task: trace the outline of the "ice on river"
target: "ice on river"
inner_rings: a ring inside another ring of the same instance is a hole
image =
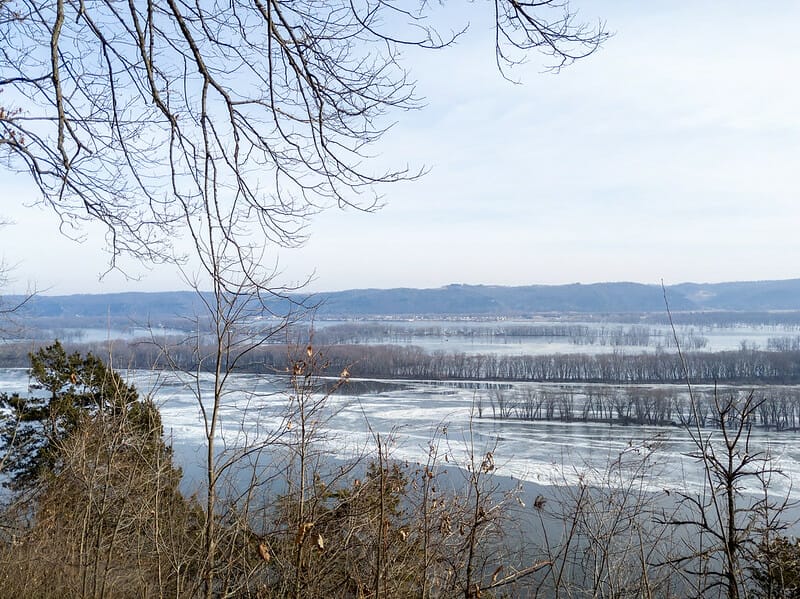
[[[325,408],[313,415],[313,423],[322,434],[321,446],[336,458],[348,458],[372,451],[375,433],[390,441],[393,458],[410,462],[425,461],[434,443],[442,459],[446,453],[449,462],[465,466],[471,449],[478,463],[491,450],[498,474],[544,485],[572,485],[581,480],[594,484],[614,484],[627,477],[642,476],[642,484],[654,490],[702,491],[703,475],[696,460],[687,455],[696,449],[686,432],[678,427],[619,426],[602,423],[527,422],[514,419],[494,420],[477,416],[473,401],[482,389],[463,383],[405,381],[388,383],[352,381],[326,400]],[[254,375],[232,375],[223,396],[218,436],[228,448],[286,437],[294,423],[285,416],[292,408],[291,394],[284,379],[271,379]],[[213,396],[213,380],[205,374],[200,380],[152,371],[133,371],[126,374],[142,393],[153,395],[160,408],[166,434],[187,477],[199,476],[204,454],[205,429],[197,393],[207,403]],[[768,452],[783,475],[773,477],[768,486],[773,496],[800,498],[800,489],[791,483],[800,480],[800,446],[797,442],[797,433],[754,430],[751,442],[753,451]],[[29,382],[26,369],[0,369],[0,384],[6,392],[27,392]],[[717,433],[710,431],[713,441],[719,442]],[[744,490],[756,492],[756,485]]]

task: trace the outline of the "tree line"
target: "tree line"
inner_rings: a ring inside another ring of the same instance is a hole
[[[684,383],[687,379],[694,383],[711,383],[718,382],[790,384],[800,382],[800,352],[738,351],[712,352],[693,352],[685,355],[685,363],[678,353],[664,352],[645,354],[629,354],[621,352],[594,355],[584,354],[532,355],[519,356],[509,355],[426,352],[419,348],[386,346],[370,347],[354,347],[332,346],[329,351],[332,360],[352,364],[352,371],[359,376],[382,378],[401,378],[435,380],[485,380],[553,382],[590,382],[620,384],[643,383]]]
[[[506,419],[529,421],[596,422],[627,425],[670,426],[710,428],[718,428],[722,425],[714,408],[716,397],[738,397],[748,393],[740,388],[695,387],[690,395],[683,386],[629,386],[597,385],[553,387],[507,386],[498,385],[494,389],[475,391],[475,408],[479,418]],[[766,386],[758,388],[749,417],[748,425],[779,431],[800,429],[800,389],[784,386]]]
[[[499,340],[514,343],[546,338],[565,340],[575,345],[595,345],[613,347],[646,347],[650,346],[675,347],[675,335],[664,330],[640,325],[599,324],[593,325],[572,323],[496,324],[454,323],[450,325],[427,324],[409,325],[389,323],[374,323],[348,322],[314,329],[310,326],[293,326],[292,336],[312,336],[322,345],[345,344],[364,344],[401,343],[413,345],[416,340],[430,338],[440,339],[455,338],[479,342],[495,342]],[[693,330],[677,332],[679,346],[686,349],[701,349],[707,345],[708,340]]]
[[[371,378],[430,380],[473,380],[606,383],[613,384],[668,384],[689,382],[700,384],[726,383],[749,384],[800,384],[800,350],[774,351],[747,349],[717,352],[692,352],[681,355],[676,352],[630,353],[522,355],[470,354],[459,352],[426,351],[415,346],[377,345],[332,345],[326,348],[327,363],[322,374],[335,377],[346,367],[354,377]],[[172,365],[190,369],[197,367],[198,347],[176,339],[154,342],[114,343],[115,362],[126,368],[158,368],[166,366],[165,353]],[[287,357],[293,350],[294,344],[274,343],[261,345],[248,353],[246,359],[237,364],[237,370],[251,373],[280,374],[286,372]],[[0,344],[0,366],[18,367],[25,366],[30,345],[17,343]],[[105,343],[67,344],[77,351],[105,350]]]

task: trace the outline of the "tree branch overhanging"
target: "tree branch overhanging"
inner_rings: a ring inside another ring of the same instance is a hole
[[[227,215],[218,225],[247,245],[255,236],[282,247],[302,242],[306,218],[332,204],[371,210],[379,205],[382,184],[419,177],[421,170],[377,168],[367,151],[390,126],[389,112],[420,107],[406,65],[400,62],[399,50],[407,45],[433,50],[451,45],[466,28],[457,22],[449,35],[442,35],[428,20],[432,9],[424,0],[414,7],[395,0],[328,0],[316,3],[267,0],[222,2],[200,5],[185,0],[128,2],[62,0],[46,5],[28,0],[0,2],[0,134],[0,160],[9,170],[29,173],[41,192],[41,201],[58,213],[66,227],[79,229],[84,221],[100,221],[106,226],[112,259],[125,253],[149,261],[176,259],[173,241],[189,217],[212,214]],[[504,73],[534,50],[552,58],[555,70],[591,53],[608,37],[602,22],[593,27],[579,21],[567,1],[493,0],[497,63]]]

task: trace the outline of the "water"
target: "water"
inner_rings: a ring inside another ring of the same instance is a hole
[[[456,320],[420,320],[400,321],[396,320],[346,321],[318,321],[314,326],[323,333],[330,328],[364,327],[363,338],[355,337],[355,343],[413,345],[430,352],[436,351],[472,354],[521,355],[572,354],[580,353],[591,354],[609,353],[616,351],[631,354],[675,350],[673,329],[666,325],[548,319],[539,321],[523,320],[472,321]],[[684,350],[696,350],[713,352],[738,350],[744,347],[751,349],[767,349],[770,339],[795,340],[800,334],[796,327],[779,325],[700,326],[696,325],[676,325],[675,331]],[[574,331],[584,327],[588,332],[587,336],[505,334],[503,330],[546,330],[556,327]],[[625,343],[621,333],[647,332],[649,338],[643,343]]]
[[[326,320],[315,322],[314,326],[320,339],[326,339],[326,331],[337,330],[326,343],[413,345],[430,352],[507,355],[596,354],[619,352],[630,354],[675,351],[673,331],[667,325],[585,321],[565,321],[556,318],[539,320],[413,320],[409,321],[387,320],[354,321]],[[800,345],[800,330],[792,326],[774,325],[701,326],[695,325],[677,325],[676,330],[682,349],[716,352],[737,350],[746,347],[750,349],[767,349],[772,341],[784,342],[787,346]],[[32,338],[48,343],[57,338],[62,341],[92,343],[114,340],[128,341],[190,336],[194,333],[171,328],[131,326],[122,328],[47,328],[31,330],[11,341]],[[562,328],[573,333],[580,329],[587,330],[587,335],[545,335],[541,332],[554,328]],[[645,333],[647,338],[636,343],[625,343],[625,333]],[[302,326],[299,342],[304,345],[308,333]],[[538,334],[525,334],[521,332],[538,330]]]
[[[646,486],[653,490],[701,492],[704,475],[697,462],[686,455],[696,449],[686,431],[678,427],[619,426],[602,423],[534,422],[478,418],[473,408],[476,395],[487,392],[480,384],[410,381],[386,383],[352,381],[326,400],[325,407],[312,417],[323,436],[318,446],[334,458],[346,459],[375,451],[375,433],[391,441],[391,453],[397,459],[412,462],[425,461],[433,443],[449,463],[466,466],[470,446],[478,458],[492,451],[497,474],[546,486],[573,485],[580,480],[600,484],[608,483],[608,472],[619,465],[629,473],[648,456]],[[211,397],[212,381],[206,374],[196,383],[190,377],[140,370],[126,373],[141,393],[152,394],[160,407],[165,433],[186,476],[185,489],[201,478],[204,458],[205,433],[196,391],[205,401]],[[285,379],[271,379],[254,375],[232,375],[222,409],[218,444],[232,449],[257,442],[284,443],[294,432],[284,415],[292,408]],[[752,451],[768,452],[785,476],[775,476],[768,485],[773,496],[800,498],[800,446],[797,433],[755,430],[752,437]],[[26,369],[0,369],[0,386],[7,392],[27,392],[28,378]],[[515,388],[546,386],[536,383],[516,383]],[[754,479],[744,491],[758,493]],[[709,430],[715,440],[720,434]]]
[[[65,327],[24,329],[20,331],[14,331],[11,336],[3,339],[3,343],[12,343],[22,341],[34,341],[47,345],[57,339],[62,342],[79,343],[96,343],[111,340],[119,340],[126,341],[160,339],[173,336],[184,337],[190,334],[185,331],[173,328],[158,327],[128,326],[130,327],[83,328]]]

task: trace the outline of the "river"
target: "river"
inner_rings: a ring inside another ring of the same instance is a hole
[[[645,485],[652,490],[701,491],[704,477],[697,461],[686,455],[697,449],[686,430],[679,427],[620,426],[604,423],[523,421],[514,419],[494,419],[476,416],[475,399],[488,391],[481,384],[409,381],[351,381],[325,400],[324,406],[313,416],[319,435],[318,447],[336,459],[348,459],[373,451],[375,434],[390,442],[392,457],[405,462],[425,461],[432,443],[438,446],[441,459],[464,467],[471,446],[477,456],[492,452],[498,475],[546,486],[573,485],[579,480],[607,485],[609,469],[634,472],[646,456]],[[210,377],[204,374],[196,386],[190,377],[139,369],[125,374],[143,394],[152,394],[160,408],[166,436],[173,445],[178,462],[184,470],[186,490],[201,478],[204,455],[204,429],[196,391],[207,401],[213,389]],[[272,438],[277,448],[293,431],[284,416],[290,408],[286,379],[247,375],[232,375],[221,413],[220,444],[232,449]],[[767,453],[783,475],[773,476],[768,488],[773,496],[800,499],[800,468],[800,444],[794,431],[777,432],[753,429],[750,451]],[[5,392],[27,392],[28,378],[26,369],[0,369],[0,384]],[[760,492],[755,477],[743,489],[751,493]],[[542,387],[537,383],[515,383],[515,387]],[[708,430],[713,442],[719,442],[719,432]]]

